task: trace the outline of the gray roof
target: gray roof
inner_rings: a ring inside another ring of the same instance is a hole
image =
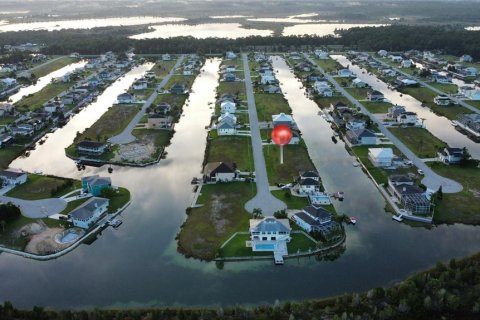
[[[70,211],[70,215],[73,219],[80,220],[86,220],[90,219],[93,215],[96,208],[101,206],[109,202],[109,200],[105,198],[96,197],[92,197],[83,204],[78,207],[71,212]]]
[[[392,182],[413,182],[413,181],[409,176],[405,175],[392,175],[387,178]]]
[[[376,137],[375,133],[372,131],[368,129],[357,129],[355,130],[349,130],[347,131],[347,135],[354,136],[358,138],[369,137]]]
[[[0,176],[2,176],[8,178],[17,178],[26,174],[25,172],[15,169],[8,169],[0,171]]]
[[[250,221],[250,232],[290,232],[291,230],[289,223],[287,219],[278,219],[271,217],[267,217],[262,220],[252,219]]]
[[[305,186],[315,186],[320,185],[319,181],[315,180],[311,178],[304,178],[306,179],[301,179],[299,182],[300,185]]]
[[[308,224],[312,226],[319,225],[321,224],[316,220],[310,217],[310,216],[303,212],[299,212],[295,214],[295,215]]]
[[[235,129],[235,126],[229,122],[228,121],[224,121],[220,123],[217,127],[217,129]]]
[[[319,206],[319,207],[312,205],[306,206],[308,207],[303,208],[304,211],[312,216],[317,218],[321,220],[328,218],[331,218],[331,213],[325,209]]]
[[[98,175],[94,175],[92,176],[82,177],[82,182],[85,181],[91,186],[99,185],[103,185],[107,184],[111,185],[111,178],[107,177],[101,177]]]
[[[419,194],[423,194],[425,191],[419,187],[414,185],[415,186],[407,185],[402,185],[404,184],[395,186],[395,189],[402,195]]]
[[[302,178],[311,178],[313,177],[318,178],[319,176],[317,172],[313,171],[304,171],[306,172],[301,172],[300,175]]]

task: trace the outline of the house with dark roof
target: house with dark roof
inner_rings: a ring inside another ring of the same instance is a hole
[[[314,171],[307,171],[303,172],[300,172],[300,174],[297,180],[297,192],[300,194],[306,195],[313,194],[320,192],[321,184],[319,174]]]
[[[91,228],[95,223],[107,210],[109,203],[109,199],[97,197],[92,197],[84,203],[69,213],[69,217],[75,227],[86,229]]]
[[[19,185],[25,183],[27,180],[27,174],[21,170],[10,168],[11,169],[7,169],[0,171],[0,179],[4,185]]]
[[[408,175],[404,175],[400,174],[398,175],[390,175],[388,178],[388,187],[392,194],[395,192],[395,188],[398,186],[403,185],[408,185],[413,186],[414,182]]]
[[[218,182],[227,182],[235,180],[237,175],[236,170],[236,163],[216,162],[210,162],[205,165],[203,172],[205,182],[215,183]]]
[[[155,113],[166,115],[167,114],[171,111],[171,105],[167,103],[164,102],[159,104],[155,107]]]
[[[0,134],[0,148],[3,148],[12,144],[13,142],[13,137],[8,133],[3,133],[5,134]]]
[[[330,212],[320,206],[310,205],[305,207],[302,211],[297,213],[292,216],[292,219],[303,229],[308,232],[320,232],[325,233],[330,231],[334,227],[331,214]]]
[[[92,176],[82,177],[81,181],[82,183],[82,189],[84,193],[90,193],[94,196],[100,196],[102,191],[102,190],[107,189],[112,187],[111,179],[108,177],[101,177],[98,175],[94,175]]]
[[[76,149],[78,153],[83,153],[90,154],[99,155],[104,153],[107,147],[107,145],[103,143],[91,141],[84,140],[76,144]]]
[[[346,137],[349,142],[353,145],[376,145],[377,143],[377,138],[376,134],[372,131],[368,129],[358,129],[354,130],[348,130],[346,133]]]
[[[437,153],[440,160],[441,161],[446,164],[453,164],[458,163],[464,158],[464,154],[463,149],[459,148],[448,148],[446,147],[437,152]]]
[[[431,201],[427,198],[424,190],[414,185],[403,184],[395,186],[394,193],[396,197],[400,200],[405,209],[415,214],[429,214],[431,211]]]
[[[174,83],[170,89],[170,93],[175,94],[185,94],[187,90],[186,85],[184,84],[178,83]]]
[[[225,73],[223,77],[224,81],[228,82],[232,82],[236,81],[236,75],[234,73],[228,72],[229,73]]]
[[[367,93],[367,99],[370,101],[383,101],[385,98],[383,94],[379,91],[375,90],[372,90]]]

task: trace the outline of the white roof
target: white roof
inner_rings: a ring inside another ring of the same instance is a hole
[[[393,150],[390,148],[369,148],[368,150],[371,155],[375,158],[393,158]]]
[[[275,122],[293,122],[293,119],[291,115],[287,115],[284,113],[279,113],[281,114],[273,115],[272,116],[272,120]]]

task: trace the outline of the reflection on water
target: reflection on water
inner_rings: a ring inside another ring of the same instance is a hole
[[[89,29],[98,27],[119,26],[127,26],[171,22],[178,22],[185,21],[185,18],[171,17],[160,17],[146,16],[144,17],[121,17],[115,18],[93,19],[71,20],[46,21],[42,22],[21,23],[9,24],[0,26],[0,31],[6,32],[9,31],[43,30],[54,31],[52,30],[71,29]]]
[[[467,27],[464,29],[471,31],[480,31],[480,26],[469,26],[471,27]]]
[[[73,63],[62,68],[52,72],[43,77],[39,78],[35,84],[22,88],[15,94],[10,97],[11,103],[15,103],[22,99],[22,97],[31,94],[35,93],[39,91],[49,84],[53,79],[61,77],[68,73],[73,71],[78,68],[82,68],[86,65],[86,61],[81,61],[83,62]],[[32,73],[35,74],[34,70]]]
[[[30,308],[34,305],[61,308],[93,306],[139,306],[245,304],[314,298],[388,285],[416,271],[432,266],[437,261],[470,254],[480,249],[480,235],[475,227],[459,226],[441,226],[431,231],[395,223],[383,210],[384,200],[362,171],[351,164],[352,159],[341,144],[333,144],[330,138],[332,132],[327,123],[316,114],[316,106],[305,100],[299,82],[293,78],[283,61],[274,62],[275,69],[279,70],[278,76],[309,148],[312,159],[319,170],[325,184],[330,191],[343,190],[346,194],[346,201],[336,204],[337,211],[358,217],[357,226],[347,228],[347,251],[335,262],[319,262],[312,258],[288,260],[283,267],[275,267],[271,261],[265,262],[227,263],[223,270],[216,269],[213,264],[186,259],[176,252],[175,236],[185,218],[185,209],[190,203],[192,192],[190,179],[200,174],[207,134],[204,127],[209,122],[211,113],[208,103],[214,100],[214,89],[217,85],[219,60],[208,60],[204,71],[195,81],[189,103],[177,126],[167,158],[156,165],[145,168],[115,167],[111,176],[114,184],[125,186],[132,191],[133,202],[122,215],[123,225],[117,230],[109,228],[91,246],[83,245],[61,258],[46,262],[38,262],[6,254],[0,254],[0,285],[1,299],[12,301],[18,308]],[[54,152],[70,142],[77,129],[73,124],[88,109],[80,113],[66,126],[53,134],[70,136],[64,143],[58,136],[58,146],[46,139],[50,154],[38,148],[26,162],[15,162],[28,169],[46,168],[47,172],[65,176],[80,177],[72,161]],[[87,173],[108,175],[106,167],[87,169]],[[83,118],[78,129],[91,125],[94,121]]]
[[[307,13],[305,14],[294,15],[284,18],[251,18],[246,20],[251,21],[265,22],[286,23],[297,23],[301,24],[304,23],[318,23],[323,22],[326,20],[321,20],[303,19],[306,18],[313,17],[319,15],[315,13]]]
[[[172,24],[160,25],[150,27],[154,30],[151,32],[145,33],[132,36],[129,38],[136,39],[167,38],[183,36],[190,36],[201,39],[213,37],[225,38],[229,38],[233,39],[242,37],[255,36],[268,36],[274,33],[270,30],[248,29],[243,28],[239,23],[209,23],[207,24],[190,25]]]
[[[346,29],[357,27],[373,27],[388,26],[388,24],[343,24],[337,23],[333,24],[327,23],[322,23],[318,24],[300,24],[292,26],[285,27],[283,31],[283,36],[308,35],[313,35],[320,36],[333,35],[335,30]]]
[[[467,147],[472,156],[477,159],[480,159],[480,146],[453,128],[449,119],[435,114],[428,108],[421,106],[421,102],[407,94],[402,94],[397,91],[390,90],[385,82],[381,81],[374,75],[370,75],[363,69],[356,65],[352,65],[351,61],[344,56],[336,55],[332,55],[332,58],[336,60],[345,67],[348,65],[350,70],[356,74],[358,78],[367,83],[373,88],[382,92],[391,103],[405,106],[408,111],[416,112],[419,118],[425,119],[426,129],[430,131],[435,136],[444,141],[451,147]]]

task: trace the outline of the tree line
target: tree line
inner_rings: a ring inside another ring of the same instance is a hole
[[[306,49],[329,45],[336,45],[358,50],[376,51],[383,49],[390,51],[403,51],[412,49],[425,50],[443,50],[446,54],[461,55],[465,53],[472,55],[475,59],[480,59],[480,31],[469,31],[458,25],[426,26],[392,25],[392,26],[343,29],[335,31],[337,36],[328,35],[323,37],[306,35],[302,36],[270,36],[266,37],[256,36],[234,39],[218,38],[196,39],[192,37],[179,37],[164,39],[150,39],[138,40],[130,39],[129,36],[148,30],[144,28],[116,27],[98,28],[87,30],[35,31],[5,32],[0,34],[0,44],[2,48],[6,44],[17,44],[34,41],[48,45],[42,51],[47,54],[68,54],[72,52],[78,52],[82,54],[99,54],[107,51],[122,52],[134,47],[136,53],[144,54],[153,53],[190,53],[195,52],[209,54],[216,54],[223,53],[228,50],[239,51],[257,50],[280,51],[302,48]]]

